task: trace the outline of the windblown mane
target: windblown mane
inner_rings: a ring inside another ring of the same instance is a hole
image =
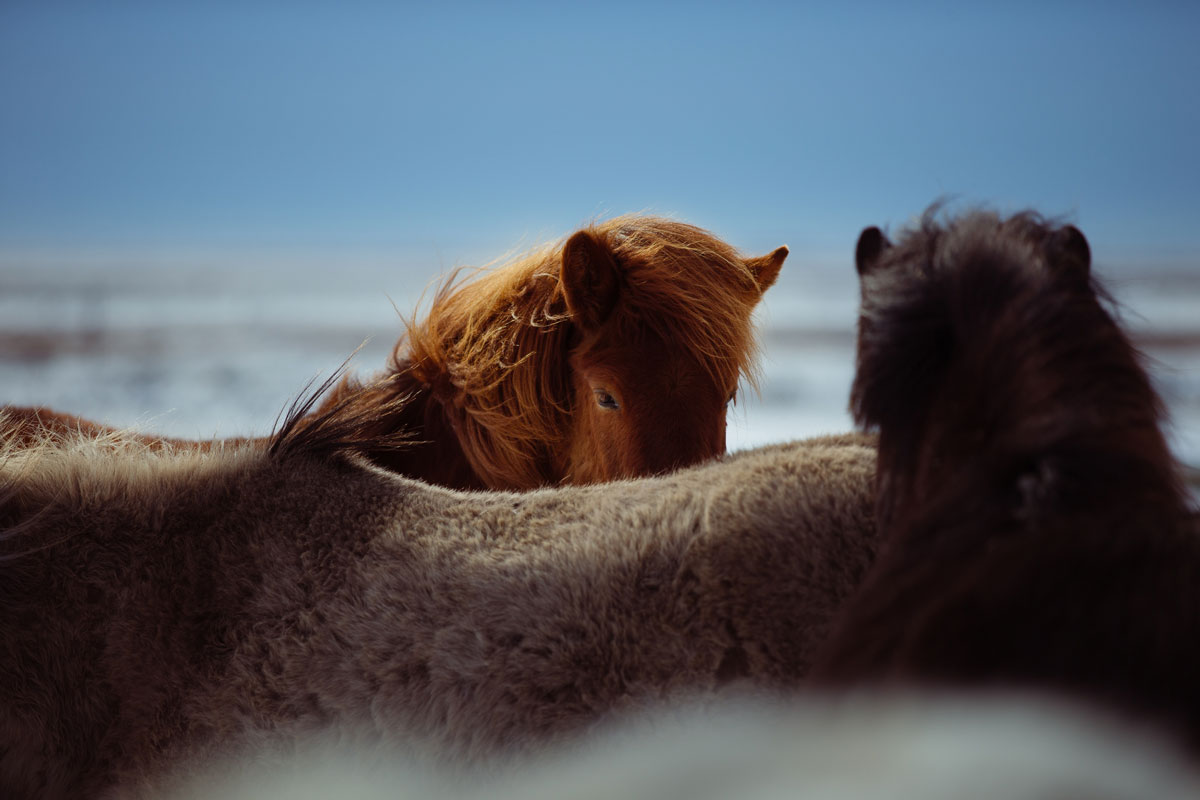
[[[1066,692],[1156,721],[1200,749],[1200,690],[1194,676],[1200,664],[1200,538],[1188,514],[1174,461],[1159,426],[1164,411],[1135,349],[1120,329],[1092,277],[1090,248],[1080,230],[1027,213],[1006,219],[977,211],[942,225],[928,215],[893,247],[876,227],[863,230],[855,256],[863,293],[852,407],[859,423],[878,428],[877,506],[882,552],[837,622],[813,673],[815,681],[840,684],[866,680],[961,686],[1018,686]]]
[[[282,410],[274,431],[266,441],[266,452],[275,460],[294,455],[322,457],[341,452],[376,452],[402,449],[412,444],[412,433],[405,428],[381,425],[388,419],[398,415],[411,400],[411,394],[388,393],[376,403],[368,406],[356,402],[358,395],[347,394],[317,407],[321,397],[340,381],[344,381],[349,359],[317,386],[314,379],[296,396],[286,410]],[[386,377],[379,380],[387,383]]]
[[[343,412],[374,414],[379,393],[427,389],[440,401],[473,469],[491,486],[534,486],[557,482],[550,456],[569,433],[572,398],[566,352],[573,332],[559,278],[563,241],[528,251],[466,283],[451,278],[437,291],[426,318],[405,320],[406,332],[393,351],[389,373],[380,377],[376,393],[348,380],[333,395],[334,403],[359,393],[361,401],[349,400]],[[611,247],[631,291],[623,292],[614,313],[622,331],[648,330],[678,343],[703,360],[708,372],[722,385],[736,385],[740,377],[755,386],[758,348],[746,309],[759,289],[754,276],[734,249],[696,226],[657,217],[630,214],[594,224],[586,229]]]
[[[857,367],[850,407],[860,424],[888,432],[881,440],[881,515],[907,471],[893,465],[917,463],[921,449],[964,455],[955,482],[967,495],[988,481],[982,474],[1029,469],[1030,454],[1057,453],[1057,460],[1088,466],[1089,475],[1062,476],[1090,489],[1105,472],[1129,491],[1135,479],[1148,487],[1166,487],[1174,499],[1181,492],[1175,466],[1157,429],[1166,412],[1141,363],[1142,357],[1112,319],[1113,301],[1085,264],[1070,266],[1052,262],[1072,259],[1065,229],[1031,211],[1005,218],[980,210],[942,225],[935,206],[883,253],[881,266],[865,277]],[[956,388],[953,410],[933,398],[939,386],[951,380]],[[1124,431],[1142,439],[1138,449],[1112,445]],[[961,430],[959,409],[972,409],[973,430]],[[943,486],[938,496],[952,497],[954,486]],[[1071,500],[1085,507],[1090,499],[1081,495]],[[972,359],[954,357],[969,347]],[[962,453],[964,439],[974,458]],[[921,439],[932,431],[936,442]]]
[[[368,382],[345,378],[319,404],[307,396],[301,413],[288,417],[279,436],[253,440],[277,452],[284,442],[320,449],[358,449],[377,465],[403,475],[454,488],[528,489],[560,483],[583,484],[666,472],[720,455],[725,449],[726,408],[742,379],[754,386],[757,350],[750,314],[775,279],[789,251],[783,246],[764,256],[748,258],[696,226],[637,214],[596,223],[557,243],[537,248],[467,282],[451,277],[437,290],[426,317],[405,319],[406,332],[393,350],[388,369]],[[221,445],[212,441],[188,442],[117,429],[45,408],[9,408],[7,429],[32,446],[46,433],[72,437],[118,433],[157,447],[190,446],[204,451]]]

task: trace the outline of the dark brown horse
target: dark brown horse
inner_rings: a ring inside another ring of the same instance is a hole
[[[625,216],[588,226],[560,244],[536,249],[467,283],[443,285],[424,320],[407,322],[407,334],[397,343],[388,370],[368,382],[345,379],[320,407],[356,422],[362,433],[388,443],[368,455],[395,472],[452,487],[523,489],[558,483],[587,483],[663,472],[720,455],[725,449],[726,406],[743,378],[753,380],[757,354],[750,314],[766,289],[773,284],[788,253],[785,246],[759,258],[742,258],[734,249],[698,227],[652,216]],[[8,409],[19,437],[32,438],[44,432],[116,433],[110,428],[44,409]],[[394,447],[397,432],[408,432],[408,446]],[[181,443],[206,449],[215,443]]]
[[[1197,743],[1200,737],[1200,539],[1186,515],[1186,502],[1159,425],[1163,410],[1135,351],[1106,308],[1108,302],[1091,275],[1089,245],[1076,227],[1054,225],[1029,212],[1005,219],[979,211],[940,225],[932,211],[893,247],[876,227],[863,231],[855,253],[862,291],[856,375],[850,401],[858,423],[878,430],[877,513],[883,542],[880,557],[848,605],[814,670],[813,679],[829,684],[883,681],[976,687],[1009,686],[1066,691],[1164,722]]]

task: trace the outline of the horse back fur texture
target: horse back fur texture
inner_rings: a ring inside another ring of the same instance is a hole
[[[180,452],[119,441],[78,439],[5,453],[0,468],[0,708],[0,793],[7,797],[94,797],[117,783],[136,786],[167,764],[288,743],[305,732],[330,731],[428,750],[452,762],[476,762],[528,750],[587,729],[612,714],[731,686],[788,687],[801,682],[834,612],[873,559],[875,538],[870,502],[875,452],[871,438],[848,435],[764,448],[660,478],[516,494],[457,492],[394,476],[353,457],[285,447]]]

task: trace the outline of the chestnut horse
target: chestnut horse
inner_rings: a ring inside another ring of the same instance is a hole
[[[784,246],[763,257],[747,258],[699,227],[652,216],[632,215],[596,223],[575,233],[562,244],[535,249],[467,284],[445,283],[423,321],[406,321],[407,333],[396,345],[387,371],[368,382],[346,379],[321,406],[356,421],[363,434],[390,443],[368,454],[375,462],[398,473],[457,488],[527,489],[560,482],[580,484],[664,472],[720,455],[725,449],[726,408],[742,379],[753,381],[757,352],[750,315],[765,290],[773,284],[788,253]],[[43,409],[7,409],[25,439],[42,430],[107,432],[105,427]],[[395,447],[397,432],[407,432],[407,445]]]
[[[1006,218],[979,211],[942,224],[931,211],[893,247],[876,227],[863,231],[855,255],[862,291],[856,372],[850,402],[857,422],[879,430],[876,494],[881,554],[843,613],[812,674],[818,682],[841,684],[866,680],[980,687],[1004,685],[1069,692],[1163,724],[1200,744],[1200,543],[1160,426],[1164,410],[1134,349],[1107,309],[1108,300],[1090,273],[1090,246],[1077,228],[1052,224],[1029,212]]]

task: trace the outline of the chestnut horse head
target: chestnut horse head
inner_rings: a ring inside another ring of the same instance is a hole
[[[397,386],[431,394],[480,486],[524,489],[555,483],[588,483],[663,472],[724,453],[726,410],[742,379],[753,381],[757,350],[750,315],[764,292],[775,281],[788,250],[783,246],[763,257],[746,258],[699,227],[640,214],[597,223],[573,234],[563,244],[535,250],[470,282],[442,287],[425,320],[411,322],[392,357]]]

